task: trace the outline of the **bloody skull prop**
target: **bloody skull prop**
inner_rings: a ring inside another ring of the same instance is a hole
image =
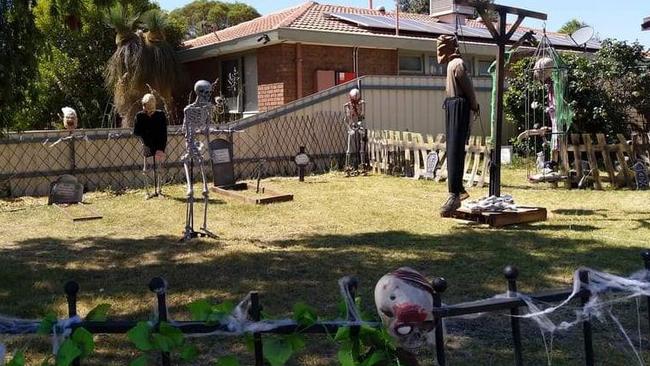
[[[396,339],[399,346],[407,350],[415,350],[432,342],[434,334],[433,317],[432,311],[433,307],[432,286],[422,274],[408,267],[403,267],[385,275],[377,282],[374,293],[377,310],[389,334]]]

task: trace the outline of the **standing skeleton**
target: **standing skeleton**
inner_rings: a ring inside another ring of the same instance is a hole
[[[202,236],[217,237],[207,230],[207,211],[209,200],[209,192],[208,185],[204,168],[204,160],[202,152],[204,146],[197,137],[197,133],[205,133],[209,143],[210,124],[213,120],[215,110],[215,106],[211,103],[212,85],[209,81],[199,80],[194,84],[194,90],[197,96],[195,101],[184,108],[184,117],[182,129],[186,140],[186,152],[181,158],[184,164],[187,186],[187,196],[186,223],[184,235],[181,241],[187,241],[200,235]],[[193,209],[194,202],[193,177],[193,169],[195,161],[199,166],[203,186],[202,193],[204,200],[203,223],[200,233],[195,232],[193,228],[194,224]]]
[[[367,131],[363,124],[365,117],[365,102],[361,97],[359,89],[353,88],[349,94],[349,101],[344,105],[347,121],[348,132],[345,169],[348,175],[358,175],[360,170],[364,173],[367,167],[366,160],[366,153]],[[352,147],[351,146],[353,137],[357,148],[356,154],[358,155],[357,166],[353,169],[350,161]]]

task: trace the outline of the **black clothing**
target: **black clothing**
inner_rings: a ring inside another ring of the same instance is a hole
[[[465,145],[469,137],[470,123],[470,105],[466,98],[462,97],[453,97],[445,99],[443,107],[445,109],[446,121],[446,138],[448,181],[448,188],[450,193],[459,194],[464,191],[463,183],[465,156]]]
[[[157,109],[151,116],[147,115],[145,111],[141,111],[136,114],[133,134],[140,137],[143,143],[143,153],[145,157],[150,157],[155,155],[156,151],[163,151],[164,153],[167,143],[167,122],[165,113]]]

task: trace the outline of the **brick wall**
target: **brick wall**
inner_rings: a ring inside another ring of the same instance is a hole
[[[262,48],[258,50],[258,89],[259,111],[265,111],[297,99],[296,50],[296,44],[282,44]],[[353,47],[336,47],[312,45],[302,45],[303,96],[307,96],[316,92],[315,77],[317,70],[333,70],[339,72],[354,72],[353,57]],[[359,59],[360,75],[397,75],[397,50],[359,49]]]
[[[297,99],[296,74],[296,54],[295,45],[285,44],[280,44],[261,48],[257,50],[258,74],[258,106],[260,111],[265,111],[282,105]]]

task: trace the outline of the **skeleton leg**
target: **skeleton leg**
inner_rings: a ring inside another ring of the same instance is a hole
[[[161,193],[160,190],[160,184],[159,179],[157,173],[157,164],[155,154],[152,159],[153,159],[153,167],[154,187],[154,195],[157,196]]]
[[[184,235],[183,240],[188,240],[192,238],[193,226],[193,205],[194,201],[193,192],[193,162],[191,157],[186,161],[184,163],[184,168],[186,177],[187,187],[187,196],[186,219],[185,231]]]
[[[346,154],[345,169],[347,172],[350,168],[350,164],[351,144],[351,140],[352,136],[350,133],[350,129],[348,129],[347,134],[347,147]]]
[[[147,200],[152,197],[152,196],[149,189],[149,184],[148,165],[147,158],[145,155],[143,158],[143,168],[142,173],[145,179],[145,190],[146,194],[145,196],[145,200]],[[155,191],[155,187],[154,185],[154,189]],[[155,181],[154,184],[155,186]]]
[[[207,231],[207,212],[209,201],[209,191],[206,176],[204,169],[204,165],[202,162],[200,165],[200,170],[202,179],[203,187],[202,194],[204,198],[204,207],[203,224],[201,228],[202,230]]]

